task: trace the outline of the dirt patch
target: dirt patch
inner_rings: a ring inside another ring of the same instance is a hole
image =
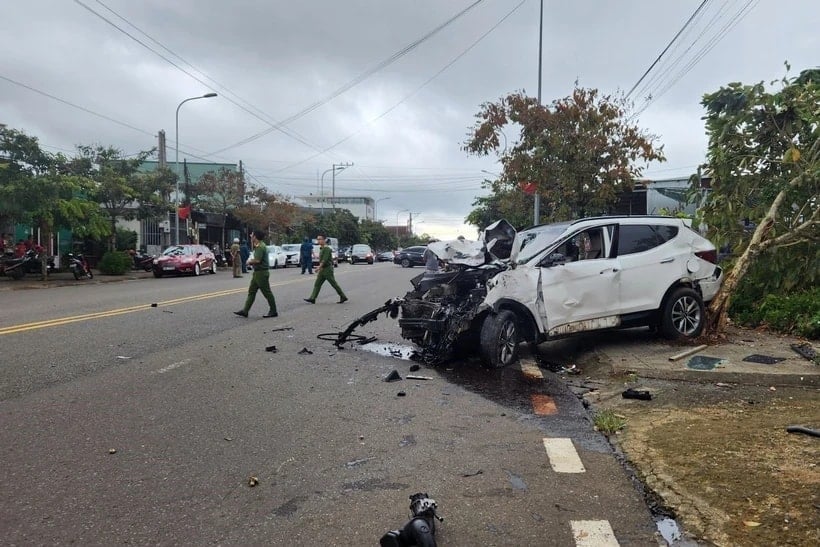
[[[718,545],[820,545],[820,531],[817,524],[820,513],[820,439],[786,432],[785,427],[794,423],[820,427],[820,408],[817,390],[779,389],[776,394],[765,388],[736,389],[730,394],[716,392],[713,398],[690,392],[687,384],[678,382],[664,391],[664,403],[610,399],[601,406],[612,408],[627,419],[626,429],[617,436],[617,441],[645,484],[659,495],[674,512],[686,531]],[[694,392],[705,390],[703,386],[691,386]]]

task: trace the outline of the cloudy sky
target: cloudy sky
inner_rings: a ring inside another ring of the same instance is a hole
[[[72,0],[5,0],[0,21],[0,122],[38,137],[47,150],[71,152],[75,144],[109,144],[131,153],[155,146],[157,130],[165,129],[169,147],[175,146],[175,110],[181,100],[213,91],[220,97],[189,102],[180,109],[180,158],[235,163],[242,159],[252,180],[291,197],[320,192],[319,176],[334,164],[354,163],[336,176],[336,195],[368,195],[377,200],[377,216],[392,225],[414,213],[414,231],[446,238],[475,231],[461,224],[487,173],[499,170],[494,158],[467,157],[460,147],[480,105],[517,89],[536,95],[539,0]],[[754,82],[782,77],[787,59],[795,72],[820,64],[820,2],[810,0],[709,0],[633,95],[641,126],[660,136],[669,161],[648,166],[646,174],[653,179],[689,175],[703,159],[706,145],[699,98],[730,81]],[[629,91],[703,0],[544,1],[543,102],[569,95],[575,82],[607,92]],[[331,176],[327,172],[324,188],[329,193]]]

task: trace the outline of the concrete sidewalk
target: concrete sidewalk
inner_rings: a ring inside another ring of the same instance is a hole
[[[86,279],[76,280],[71,272],[57,272],[49,274],[47,281],[40,281],[40,274],[28,274],[20,280],[15,280],[9,277],[0,276],[0,291],[41,289],[48,288],[81,285],[107,283],[153,278],[152,272],[141,271],[130,271],[120,276],[100,274],[98,271],[94,271],[94,278],[90,280]]]
[[[610,359],[613,373],[620,374],[635,373],[638,377],[715,383],[719,382],[751,385],[820,387],[820,366],[804,358],[791,349],[790,344],[807,342],[791,337],[753,330],[734,329],[729,332],[728,339],[723,343],[709,346],[697,352],[672,361],[670,357],[695,349],[698,345],[684,345],[669,343],[650,334],[623,335],[609,343],[599,345],[598,351]],[[761,355],[783,359],[775,364],[766,364],[744,361],[749,355]],[[705,370],[692,368],[710,364],[704,362],[704,357],[721,360],[713,368]],[[817,344],[808,343],[817,352]]]

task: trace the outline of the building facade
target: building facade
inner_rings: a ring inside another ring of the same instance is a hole
[[[296,199],[312,213],[319,214],[323,211],[331,211],[334,209],[345,209],[349,211],[360,220],[375,220],[375,201],[373,198],[364,196],[339,196],[333,197],[308,195],[310,196],[301,196]]]

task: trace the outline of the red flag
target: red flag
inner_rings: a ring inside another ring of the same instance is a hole
[[[191,207],[189,206],[185,206],[187,207],[179,207],[178,211],[178,215],[180,219],[185,220],[189,218],[191,211]]]
[[[537,190],[537,184],[534,182],[520,182],[519,185],[520,189],[526,194],[531,195],[535,194]]]

